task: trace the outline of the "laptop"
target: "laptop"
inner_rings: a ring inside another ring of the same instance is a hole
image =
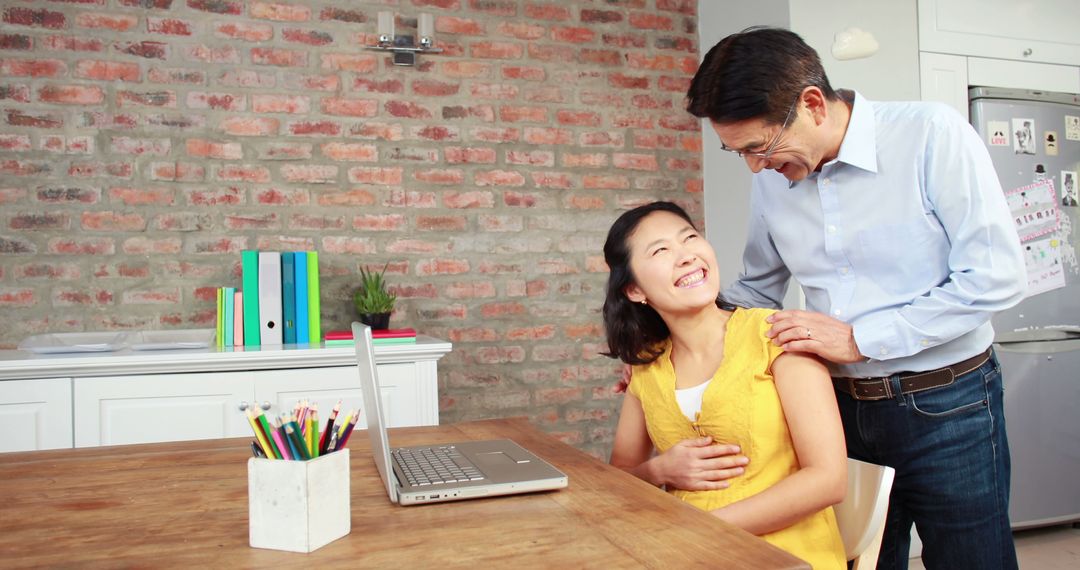
[[[356,351],[368,432],[376,466],[391,501],[403,505],[412,505],[451,501],[490,496],[517,494],[558,489],[568,487],[568,476],[509,439],[466,442],[390,449],[383,415],[377,369],[375,365],[371,329],[366,325],[354,321],[352,328]]]

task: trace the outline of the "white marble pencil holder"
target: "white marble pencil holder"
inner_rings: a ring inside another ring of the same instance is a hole
[[[307,553],[315,550],[351,532],[349,449],[346,448],[308,461],[280,460],[253,458],[248,459],[249,505],[249,544],[253,547]]]

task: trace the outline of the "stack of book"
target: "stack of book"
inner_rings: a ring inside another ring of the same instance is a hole
[[[392,329],[372,330],[373,344],[378,345],[403,344],[416,344],[416,331],[411,328],[401,328],[399,329]],[[326,332],[325,343],[326,346],[352,346],[354,342],[353,336],[351,330],[336,330]]]
[[[217,343],[219,347],[318,343],[321,337],[320,300],[318,262],[318,252],[263,252],[246,250],[241,252],[242,288],[222,287],[217,290]]]

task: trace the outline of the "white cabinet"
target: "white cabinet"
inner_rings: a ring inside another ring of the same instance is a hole
[[[1021,61],[1073,65],[1080,61],[1080,36],[1077,32],[1077,26],[1080,21],[1080,4],[1074,0],[1041,0],[1018,2],[1014,0],[918,0],[919,44],[922,51]]]
[[[39,379],[0,382],[0,434],[5,434],[0,440],[0,452],[43,450],[72,447],[72,402],[70,378],[45,378]]]
[[[8,438],[0,441],[0,452],[65,447],[76,447],[252,436],[243,408],[256,405],[272,416],[291,410],[299,399],[307,399],[319,405],[321,419],[326,420],[336,401],[342,400],[342,415],[352,409],[363,409],[354,349],[348,346],[334,347],[286,345],[252,350],[217,349],[166,351],[119,351],[111,353],[40,355],[17,351],[0,351],[0,429]],[[414,344],[377,346],[374,353],[380,378],[382,402],[388,424],[393,427],[435,425],[439,423],[437,361],[453,348],[450,343],[421,335]]]
[[[258,406],[271,418],[290,412],[298,401],[306,400],[318,405],[321,420],[326,420],[337,401],[342,401],[342,415],[353,409],[364,410],[356,366],[284,370],[271,370],[219,373],[183,373],[80,378],[74,384],[75,447],[251,436],[252,432],[243,410],[249,406]],[[390,426],[438,425],[436,384],[434,374],[423,380],[415,362],[378,365],[382,402]]]

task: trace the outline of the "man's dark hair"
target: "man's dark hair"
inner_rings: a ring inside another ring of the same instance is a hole
[[[708,51],[691,82],[687,95],[687,110],[696,117],[709,119],[718,123],[728,123],[757,118],[776,124],[781,124],[799,93],[808,86],[818,86],[829,101],[839,98],[828,80],[818,54],[795,33],[781,28],[754,27],[726,37]]]

